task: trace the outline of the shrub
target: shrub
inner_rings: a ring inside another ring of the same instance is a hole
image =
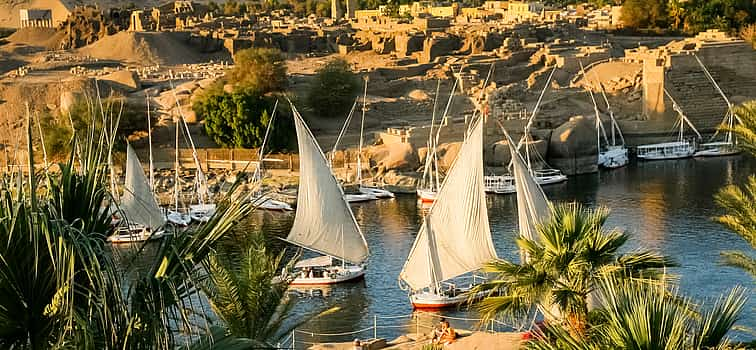
[[[224,92],[205,95],[198,99],[193,105],[193,110],[205,120],[205,131],[212,140],[223,147],[254,148],[260,147],[264,138],[266,130],[275,102],[275,98],[263,95],[253,90],[245,89],[230,93]],[[279,104],[279,112],[269,138],[267,150],[282,151],[294,149],[295,145],[293,143],[296,139],[293,133],[293,124],[292,119],[287,117],[282,108],[283,104]]]
[[[326,63],[323,67],[318,70],[313,82],[310,85],[307,95],[307,103],[320,117],[343,117],[348,111],[359,89],[359,81],[357,77],[351,70],[348,63],[343,59],[337,58]]]
[[[228,74],[228,83],[235,85],[235,89],[248,89],[256,91],[262,94],[283,91],[287,85],[285,57],[280,50],[268,48],[251,48],[240,51],[234,55],[235,66]]]

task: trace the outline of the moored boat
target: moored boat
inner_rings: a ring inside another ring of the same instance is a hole
[[[687,123],[699,138],[702,136],[685,115],[680,107],[665,88],[664,93],[672,102],[674,110],[678,112],[678,118],[677,122],[679,126],[678,136],[676,141],[652,144],[641,145],[636,148],[636,153],[638,158],[644,160],[667,160],[687,158],[692,157],[696,151],[695,143],[691,141],[686,140],[684,136],[684,128]]]
[[[113,243],[138,242],[161,237],[170,232],[162,231],[166,219],[153,194],[141,164],[132,146],[127,143],[127,154],[124,189],[124,193],[121,197],[119,208],[123,215],[123,219],[113,235],[108,237],[108,241]]]
[[[342,188],[333,174],[326,158],[309,129],[293,104],[291,104],[298,141],[300,160],[300,177],[295,218],[290,232],[284,240],[321,255],[319,258],[301,261],[294,267],[292,285],[317,285],[341,283],[364,277],[365,263],[369,255],[367,243],[345,198]]]
[[[464,295],[465,289],[453,287],[455,279],[478,270],[484,264],[496,258],[487,215],[483,168],[483,122],[481,117],[474,123],[437,195],[435,201],[426,215],[399,277],[402,283],[410,289],[409,300],[415,308],[442,308],[456,305],[468,299]]]

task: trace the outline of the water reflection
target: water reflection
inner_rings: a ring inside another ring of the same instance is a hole
[[[544,187],[546,194],[554,201],[577,201],[591,207],[602,205],[609,207],[612,211],[607,223],[608,228],[616,227],[630,234],[627,250],[641,248],[656,250],[673,258],[682,266],[668,271],[680,276],[682,293],[698,298],[714,298],[740,283],[750,283],[749,276],[739,270],[719,265],[719,251],[735,249],[749,249],[747,244],[710,219],[720,211],[713,202],[713,196],[720,187],[729,183],[741,183],[756,170],[756,162],[747,158],[731,158],[693,159],[676,161],[646,162],[598,174],[571,177],[566,183]],[[395,199],[361,203],[352,206],[357,220],[366,237],[371,254],[365,280],[356,284],[336,285],[325,291],[299,294],[295,312],[303,316],[339,305],[342,310],[306,324],[303,328],[321,333],[355,331],[373,326],[373,315],[396,316],[397,322],[385,320],[385,324],[405,325],[399,328],[380,328],[378,336],[391,337],[414,331],[407,293],[399,288],[397,278],[412,245],[422,220],[423,206],[419,205],[415,195],[400,195]],[[487,198],[490,224],[497,253],[502,258],[517,261],[518,255],[514,240],[516,233],[516,197],[511,195],[494,195]],[[264,230],[277,235],[286,235],[293,219],[293,214],[256,214],[252,221],[259,220]],[[444,311],[440,314],[453,317],[478,318],[474,311],[460,309]],[[746,312],[740,324],[756,328],[756,316]],[[369,334],[345,336],[339,340],[372,337],[372,329]],[[749,301],[744,310],[752,310],[756,305],[756,299]],[[469,328],[462,324],[454,326]]]

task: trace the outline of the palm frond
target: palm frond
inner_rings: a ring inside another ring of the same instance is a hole
[[[741,251],[726,251],[721,253],[723,259],[723,263],[726,265],[742,269],[748,273],[756,279],[756,258],[754,258]]]

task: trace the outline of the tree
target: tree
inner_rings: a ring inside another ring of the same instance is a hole
[[[666,0],[628,0],[623,3],[621,18],[625,26],[633,29],[665,27],[666,22]]]
[[[630,236],[617,230],[606,231],[603,227],[610,211],[606,209],[589,210],[575,203],[557,205],[552,208],[552,219],[538,228],[538,239],[532,240],[520,237],[516,243],[529,259],[519,264],[500,259],[489,263],[483,269],[494,276],[491,280],[474,288],[470,293],[487,292],[488,296],[475,305],[485,319],[492,319],[500,315],[523,316],[537,306],[548,320],[566,320],[578,330],[585,325],[588,313],[588,297],[597,287],[598,281],[604,276],[655,278],[657,269],[673,265],[667,258],[646,251],[624,254],[618,253]]]
[[[262,95],[252,90],[246,89],[232,92],[233,93],[221,92],[202,96],[195,101],[192,107],[197,114],[205,120],[205,130],[209,137],[215,142],[223,147],[254,148],[261,146],[269,123],[275,102],[275,97]],[[291,118],[287,118],[281,103],[267,145],[268,150],[280,151],[291,150],[295,148],[294,126]]]
[[[274,255],[265,245],[265,237],[261,232],[255,232],[240,240],[234,237],[219,245],[217,251],[210,255],[205,267],[208,272],[208,278],[203,285],[203,289],[214,312],[223,322],[229,333],[236,337],[252,339],[270,347],[291,332],[292,326],[283,327],[284,320],[288,318],[294,304],[287,296],[286,292],[290,282],[290,278],[282,278],[281,273],[283,266],[283,252]]]
[[[731,185],[722,188],[715,196],[716,203],[726,211],[725,215],[718,216],[715,220],[734,232],[756,249],[756,176],[750,176],[747,182],[743,186]],[[752,156],[756,156],[756,100],[746,103],[734,111],[740,122],[730,130],[737,136],[738,146]],[[743,251],[729,251],[721,253],[725,264],[743,269],[756,279],[756,259],[753,255]]]
[[[328,62],[321,68],[317,72],[308,90],[306,99],[309,106],[321,117],[343,117],[348,111],[355,97],[359,88],[359,81],[357,77],[351,70],[348,63],[343,59],[337,58]]]
[[[581,334],[572,329],[559,324],[547,324],[543,333],[539,333],[534,340],[526,344],[524,348],[538,350],[575,350],[666,349],[729,349],[725,336],[733,327],[743,309],[746,300],[744,288],[734,288],[727,297],[721,298],[711,308],[703,309],[700,304],[679,294],[676,288],[670,288],[667,283],[631,280],[603,277],[596,286],[600,296],[594,320],[586,334]]]
[[[269,48],[251,48],[237,52],[234,56],[235,65],[228,75],[228,82],[234,85],[236,89],[248,89],[263,94],[271,92],[280,92],[284,90],[287,84],[285,57],[283,55],[280,50]]]

